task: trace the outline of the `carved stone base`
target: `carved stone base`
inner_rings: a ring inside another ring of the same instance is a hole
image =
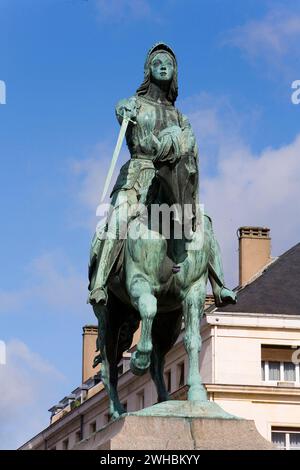
[[[231,450],[273,450],[273,445],[259,434],[253,421],[237,418],[227,413],[214,402],[202,402],[171,401],[159,404],[134,413],[128,413],[119,419],[112,422],[86,439],[77,444],[74,450]]]

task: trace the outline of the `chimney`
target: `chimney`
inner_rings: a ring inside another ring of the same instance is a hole
[[[239,285],[243,286],[271,261],[271,246],[270,229],[263,227],[241,227],[238,229],[239,245]]]
[[[96,341],[98,333],[98,329],[97,326],[89,325],[85,325],[83,328],[82,359],[82,383],[83,383],[96,374],[96,370],[92,367],[94,359],[96,355]]]

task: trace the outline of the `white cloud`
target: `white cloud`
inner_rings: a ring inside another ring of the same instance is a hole
[[[72,162],[71,167],[72,172],[76,179],[75,185],[79,185],[76,192],[76,198],[87,208],[95,214],[97,206],[100,201],[104,184],[111,160],[113,152],[113,145],[99,142],[94,146],[89,155],[85,160],[77,160]],[[121,154],[119,157],[119,163],[122,158]],[[115,171],[114,178],[116,177],[117,171]]]
[[[225,34],[223,43],[229,45],[239,48],[242,51],[252,60],[262,59],[266,64],[271,65],[278,70],[280,68],[286,71],[287,68],[292,69],[299,55],[298,46],[300,38],[300,16],[299,9],[292,10],[280,8],[273,8],[262,19],[251,20],[245,24],[235,28]]]
[[[190,109],[188,113],[197,137],[200,150],[200,168],[214,165],[215,169],[201,174],[200,181],[201,199],[207,211],[213,219],[214,227],[223,252],[224,267],[228,284],[233,285],[237,284],[238,260],[236,231],[239,226],[247,225],[267,226],[271,228],[273,254],[277,256],[293,245],[299,242],[300,222],[297,215],[300,211],[300,132],[293,141],[278,148],[269,147],[255,154],[243,138],[243,129],[248,122],[228,105],[224,112],[224,103],[228,102],[226,98],[210,98],[206,96],[192,101],[196,103],[195,109]]]
[[[205,202],[215,221],[215,225],[225,253],[227,270],[232,266],[233,254],[237,251],[236,229],[243,225],[270,226],[273,243],[273,254],[278,255],[299,241],[300,222],[297,216],[300,211],[300,133],[293,142],[278,149],[269,148],[263,151],[258,155],[253,155],[249,149],[243,147],[232,149],[231,153],[223,157],[218,166],[218,174],[214,177],[206,179],[203,184]],[[233,273],[229,273],[231,280]]]
[[[84,160],[76,160],[71,163],[71,170],[74,180],[71,188],[77,187],[75,192],[72,188],[72,194],[75,194],[76,201],[76,215],[71,219],[75,220],[77,225],[89,228],[91,232],[95,230],[96,225],[99,221],[99,217],[95,214],[101,199],[104,185],[108,171],[110,166],[114,148],[113,144],[103,143],[97,143],[91,151],[89,156]],[[110,200],[109,196],[118,175],[121,167],[130,157],[129,151],[126,148],[124,143],[117,162],[112,178],[109,189],[104,202],[108,204]],[[83,211],[80,210],[82,207]]]
[[[180,107],[189,117],[192,124],[193,130],[197,137],[200,155],[200,168],[208,163],[210,168],[214,165],[211,164],[219,158],[220,146],[222,143],[222,148],[229,145],[234,147],[240,145],[242,137],[241,136],[243,129],[247,124],[249,128],[249,122],[256,120],[259,112],[256,108],[247,113],[247,122],[245,122],[245,116],[235,110],[232,106],[229,98],[225,96],[213,96],[203,91],[201,94],[183,100]]]
[[[12,311],[22,311],[31,305],[52,309],[56,312],[61,313],[61,312],[74,314],[75,311],[82,314],[82,310],[86,304],[87,288],[87,279],[83,275],[78,273],[73,265],[62,253],[56,252],[50,252],[42,255],[32,260],[24,270],[24,281],[22,285],[8,291],[0,290],[0,312],[5,313]]]
[[[16,339],[14,339],[7,344],[7,364],[0,366],[0,382],[1,386],[0,403],[0,448],[5,449],[15,449],[38,432],[49,424],[48,404],[53,400],[53,395],[57,393],[57,387],[64,383],[65,377],[43,358],[39,355],[31,351],[26,344]]]

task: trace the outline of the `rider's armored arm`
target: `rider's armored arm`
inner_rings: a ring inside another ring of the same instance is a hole
[[[126,138],[131,157],[138,157],[142,156],[154,158],[154,154],[159,151],[161,144],[154,132],[155,126],[155,115],[152,113],[147,113],[147,117],[145,121],[145,113],[139,111],[141,106],[138,97],[135,95],[127,99],[123,99],[118,102],[115,109],[116,116],[121,126],[123,120],[123,116],[126,115],[136,126],[129,125],[126,134]],[[138,117],[138,112],[139,114],[139,120]]]
[[[182,155],[193,155],[198,161],[198,148],[193,130],[187,116],[181,114],[181,118],[180,121],[182,133],[181,142],[181,151]]]
[[[137,97],[133,96],[132,97],[123,99],[118,102],[115,108],[115,110],[116,116],[121,126],[123,120],[124,114],[130,119],[135,120],[136,116],[136,98]]]

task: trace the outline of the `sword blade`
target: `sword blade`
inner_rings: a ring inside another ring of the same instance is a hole
[[[107,193],[111,180],[116,163],[121,149],[128,125],[130,120],[128,118],[124,117],[122,123],[119,134],[115,149],[113,155],[108,173],[106,178],[102,195],[101,200],[102,203]]]

